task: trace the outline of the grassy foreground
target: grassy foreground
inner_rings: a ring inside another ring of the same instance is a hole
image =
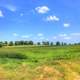
[[[6,47],[0,48],[0,80],[80,80],[80,61],[79,63],[80,57],[80,46],[76,46],[78,45],[74,46],[60,46],[46,47],[34,46],[18,47]]]

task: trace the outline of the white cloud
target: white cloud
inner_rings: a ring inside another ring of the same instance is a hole
[[[46,41],[49,41],[49,39],[46,39]]]
[[[66,37],[68,35],[66,34],[59,34],[60,37]]]
[[[65,28],[70,27],[70,24],[69,23],[65,23],[63,24]]]
[[[16,33],[13,33],[13,37],[14,35],[15,37],[20,36]]]
[[[67,36],[65,37],[64,38],[64,39],[69,40],[72,38],[68,36]]]
[[[29,34],[31,35],[22,35],[21,38],[29,38],[33,35]]]
[[[39,13],[43,14],[47,13],[50,9],[46,6],[39,6],[41,7],[36,7],[35,10]]]
[[[46,39],[43,37],[38,38],[41,40],[42,40]]]
[[[2,11],[0,9],[0,17],[3,17],[4,16]]]
[[[49,16],[45,19],[48,21],[59,21],[60,19],[56,16]]]
[[[38,33],[37,35],[38,37],[42,37],[44,35],[42,33]]]
[[[16,7],[13,5],[5,5],[6,8],[11,11],[14,12],[16,11]]]
[[[75,42],[80,42],[80,32],[76,32],[72,33],[67,33],[69,34],[65,33],[59,34],[53,36],[52,39],[54,39],[54,41],[58,41],[67,42],[72,42],[70,43]]]
[[[24,38],[29,38],[31,36],[26,35],[24,35],[20,37]]]
[[[53,36],[53,39],[57,39],[57,36]]]
[[[70,40],[71,38],[71,36],[67,34],[63,33],[65,34],[59,34],[59,38],[67,40]]]
[[[21,18],[23,16],[25,15],[22,13],[20,13]]]
[[[72,33],[69,35],[74,36],[80,36],[80,33]]]

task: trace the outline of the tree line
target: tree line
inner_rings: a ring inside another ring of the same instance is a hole
[[[78,43],[70,44],[72,43],[68,44],[64,42],[60,42],[58,41],[54,43],[55,42],[44,41],[35,43],[32,41],[26,41],[20,40],[22,41],[8,41],[10,42],[6,41],[2,42],[1,40],[0,45],[0,47],[5,46],[14,46],[27,45],[32,45],[45,46],[55,46],[53,45],[58,46],[71,45],[80,45],[80,43]]]

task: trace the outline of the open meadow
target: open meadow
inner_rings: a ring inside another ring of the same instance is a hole
[[[12,47],[14,46],[10,47],[4,47],[0,48],[0,80],[80,80],[80,47],[79,45],[76,45],[72,46],[51,46],[53,47],[47,46],[32,46]]]

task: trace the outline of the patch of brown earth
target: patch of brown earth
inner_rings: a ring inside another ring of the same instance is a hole
[[[59,71],[52,67],[44,65],[44,66],[37,67],[36,70],[39,74],[38,78],[35,80],[58,80],[63,77],[63,74],[59,72]]]

